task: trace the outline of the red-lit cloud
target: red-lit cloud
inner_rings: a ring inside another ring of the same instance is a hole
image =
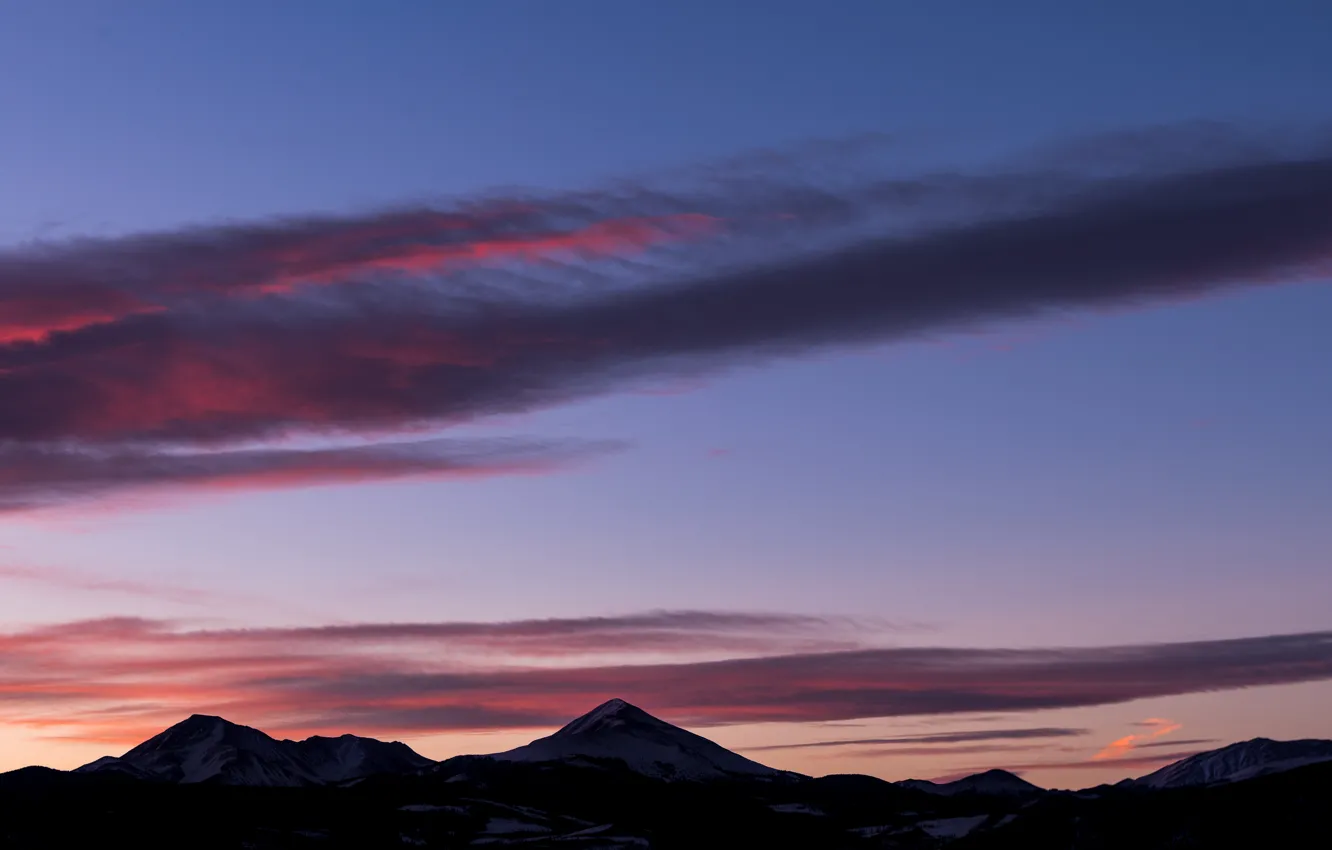
[[[109,323],[131,315],[154,312],[163,308],[142,301],[127,293],[94,285],[79,286],[11,287],[0,301],[0,345],[27,342],[40,342],[53,333],[74,330],[92,325]]]
[[[955,172],[825,185],[774,175],[712,173],[710,183],[671,190],[628,185],[613,190],[462,202],[429,209],[198,228],[132,237],[55,243],[0,252],[0,449],[18,457],[105,452],[142,467],[119,480],[151,483],[185,451],[201,466],[237,463],[236,456],[207,456],[278,439],[333,436],[355,442],[398,432],[445,428],[486,416],[534,411],[582,397],[830,348],[1071,309],[1101,309],[1188,298],[1234,286],[1319,280],[1332,258],[1332,159],[1322,150],[1302,159],[1263,154],[1163,158],[1151,133],[1106,139],[1062,160],[1060,169],[1028,167],[967,175]],[[377,466],[355,448],[356,466],[291,472],[283,453],[253,454],[245,472],[198,477],[244,487],[288,481],[343,481],[404,474],[398,461]],[[42,505],[63,485],[67,499],[102,496],[76,475],[65,486],[36,465],[15,465],[39,471],[29,486],[18,472],[3,480],[9,505]],[[1193,131],[1169,139],[1208,149]]]
[[[434,275],[487,264],[584,261],[633,256],[657,245],[695,240],[719,232],[722,223],[702,212],[592,220],[557,230],[548,212],[531,207],[501,207],[450,213],[427,211],[388,213],[356,219],[319,219],[254,228],[236,226],[111,241],[85,241],[0,256],[0,343],[40,342],[52,334],[115,321],[138,313],[163,311],[203,298],[289,292],[302,285],[320,285],[377,279],[386,274],[411,277]]]

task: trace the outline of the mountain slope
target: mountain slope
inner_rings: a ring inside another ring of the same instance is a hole
[[[408,773],[434,763],[404,745],[348,735],[337,738],[314,737],[301,741],[277,740],[260,731],[212,716],[195,715],[138,745],[119,758],[105,757],[77,769],[81,773],[121,773],[140,778],[181,784],[212,783],[261,787],[294,787],[340,782],[377,773]]]
[[[422,756],[402,742],[388,742],[345,734],[336,738],[319,736],[314,736],[294,744],[299,756],[321,781],[335,783],[376,774],[397,774],[413,772],[434,764],[433,760]]]
[[[1258,776],[1281,772],[1311,764],[1332,760],[1332,741],[1313,739],[1290,741],[1279,741],[1263,738],[1256,738],[1192,756],[1169,765],[1130,783],[1131,787],[1158,789],[1199,786],[1240,781]]]
[[[120,758],[112,756],[104,756],[90,763],[74,769],[73,773],[86,774],[111,774],[127,776],[136,779],[150,780],[155,778],[153,775]]]
[[[952,796],[960,794],[971,794],[995,796],[1017,796],[1043,793],[1043,789],[1007,771],[995,769],[976,774],[949,783],[937,783],[926,780],[907,779],[895,784],[899,786],[942,796]]]
[[[290,787],[318,783],[318,775],[279,742],[259,730],[229,722],[220,717],[195,715],[140,744],[121,757],[121,761],[159,780],[187,784],[214,781],[224,784],[277,787]]]
[[[605,759],[622,761],[634,772],[660,779],[712,779],[730,776],[780,776],[782,772],[747,759],[707,739],[665,722],[620,699],[612,699],[568,724],[555,733],[510,751],[492,756],[495,760],[515,762],[548,762],[584,759]]]

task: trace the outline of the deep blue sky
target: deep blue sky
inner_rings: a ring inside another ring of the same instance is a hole
[[[659,608],[746,608],[868,615],[933,624],[930,641],[975,645],[1070,644],[1208,638],[1327,627],[1332,591],[1332,455],[1326,444],[1332,429],[1332,291],[1316,285],[1263,290],[1115,315],[1088,314],[748,370],[653,394],[612,396],[489,427],[492,432],[625,439],[632,449],[577,471],[553,476],[254,494],[139,512],[4,521],[0,541],[21,561],[143,580],[201,585],[265,600],[217,604],[208,615],[247,622],[568,616]],[[204,3],[0,2],[0,240],[58,239],[311,212],[342,212],[509,186],[572,188],[762,148],[871,132],[889,134],[912,156],[943,150],[967,158],[1088,133],[1205,118],[1259,127],[1330,119],[1332,5],[1321,2],[786,2]],[[112,614],[200,613],[158,600],[14,582],[0,596],[0,619],[16,623]]]

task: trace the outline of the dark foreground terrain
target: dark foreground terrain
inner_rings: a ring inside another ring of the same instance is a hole
[[[1291,848],[1332,846],[1332,762],[1214,787],[1153,790],[1106,787],[1074,793],[939,796],[860,776],[752,778],[673,783],[635,773],[614,762],[585,761],[579,764],[525,764],[462,756],[419,775],[370,777],[348,785],[283,788],[149,782],[112,774],[79,774],[32,768],[0,775],[0,848],[402,848],[406,847],[649,848],[885,847],[1011,848]]]

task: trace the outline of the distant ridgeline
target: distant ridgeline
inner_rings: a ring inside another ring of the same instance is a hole
[[[1332,741],[1249,741],[1193,756],[1138,779],[1077,792],[1047,791],[1005,771],[993,770],[943,784],[914,779],[893,783],[857,774],[813,778],[764,766],[620,700],[611,700],[552,734],[509,752],[432,761],[402,744],[349,735],[288,741],[212,716],[195,715],[117,757],[107,756],[68,773],[33,767],[0,775],[0,849],[102,846],[221,848],[521,846],[527,848],[869,847],[1046,848],[1115,847],[1306,846],[1304,834],[1332,839],[1326,804],[1332,797]]]

